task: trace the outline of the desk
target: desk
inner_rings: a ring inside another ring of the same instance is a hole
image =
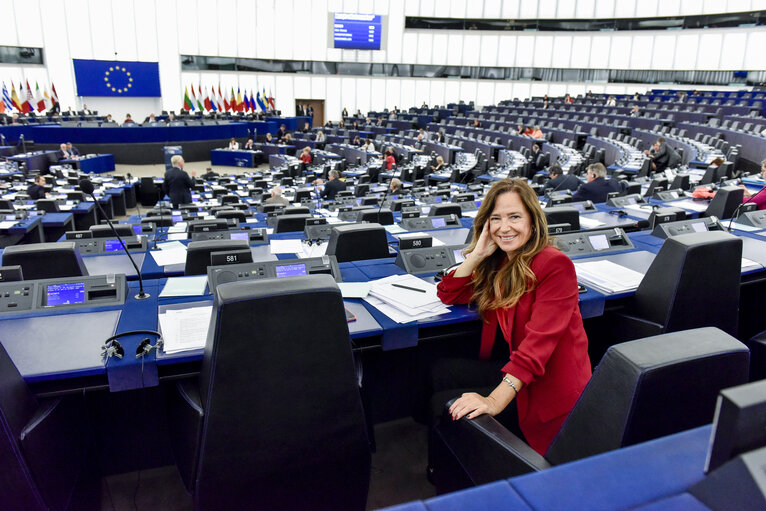
[[[20,235],[22,237],[19,243],[40,243],[44,242],[44,237],[42,227],[42,216],[32,216],[18,222],[13,226],[3,230],[0,230],[0,233],[11,235]]]
[[[56,151],[43,151],[31,154],[23,154],[9,157],[8,160],[16,162],[20,164],[24,162],[29,170],[38,170],[44,173],[48,173],[51,161],[55,157]]]
[[[74,168],[80,170],[85,173],[101,173],[115,171],[115,165],[114,156],[111,154],[99,154],[99,155],[72,160],[68,159],[59,160],[59,164],[69,164]]]
[[[62,237],[66,231],[75,230],[74,218],[72,213],[60,212],[62,213],[46,213],[42,218],[43,240],[51,241],[55,241]]]
[[[253,168],[259,164],[263,158],[263,151],[236,150],[216,149],[210,152],[211,164],[215,166],[225,166],[246,167]]]

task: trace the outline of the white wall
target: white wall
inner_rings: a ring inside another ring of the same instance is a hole
[[[766,32],[763,27],[674,31],[567,33],[543,32],[481,32],[404,30],[405,15],[502,18],[581,18],[690,15],[766,9],[766,0],[644,0],[637,2],[610,0],[430,0],[419,1],[385,0],[0,0],[0,11],[8,21],[0,32],[0,45],[44,47],[45,66],[0,65],[0,81],[55,83],[62,105],[80,108],[84,99],[76,97],[72,58],[158,61],[160,69],[161,100],[140,98],[84,98],[88,105],[121,120],[128,111],[141,120],[151,111],[180,109],[185,85],[194,85],[271,89],[284,113],[292,114],[294,97],[325,99],[327,116],[335,119],[342,108],[366,110],[419,105],[424,101],[432,105],[463,99],[482,105],[513,97],[545,94],[580,93],[585,91],[630,92],[647,88],[636,85],[450,80],[217,72],[180,72],[180,54],[253,58],[482,66],[521,66],[573,68],[766,70]],[[328,48],[327,15],[334,11],[355,11],[387,15],[388,24],[384,50],[372,52]]]

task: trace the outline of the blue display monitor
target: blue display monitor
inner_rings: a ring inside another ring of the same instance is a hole
[[[432,219],[432,226],[435,228],[441,228],[446,227],[446,222],[444,218],[440,218],[436,217]]]
[[[84,303],[85,287],[83,282],[73,282],[75,283],[53,284],[45,285],[45,306],[55,306],[71,304],[80,304]]]
[[[381,50],[381,45],[382,19],[382,15],[348,13],[334,13],[333,36],[334,48],[369,50]]]
[[[230,239],[235,240],[240,240],[249,241],[249,233],[245,231],[241,232],[231,232],[230,235]]]
[[[122,246],[119,241],[120,240],[105,240],[105,245],[104,250],[105,252],[120,251],[122,250]]]
[[[305,264],[300,263],[298,264],[288,264],[276,266],[276,277],[278,278],[292,276],[296,276],[307,275],[307,270]]]

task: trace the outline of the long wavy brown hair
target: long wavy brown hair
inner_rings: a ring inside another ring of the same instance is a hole
[[[483,316],[486,311],[490,310],[515,306],[523,294],[535,288],[536,278],[530,267],[532,259],[550,243],[546,217],[538,201],[537,195],[524,179],[505,179],[494,184],[485,197],[474,221],[472,242],[465,250],[466,255],[474,250],[485,224],[489,220],[499,196],[506,193],[516,193],[520,198],[531,221],[532,230],[530,238],[522,248],[509,255],[499,248],[491,255],[478,264],[472,275],[474,291],[472,299],[478,306],[479,311]]]

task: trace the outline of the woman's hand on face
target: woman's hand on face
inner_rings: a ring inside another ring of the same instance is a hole
[[[453,403],[449,410],[450,414],[454,420],[458,420],[464,417],[472,419],[481,415],[486,414],[493,416],[497,415],[502,410],[491,396],[487,397],[482,396],[476,393],[464,393],[460,398]]]
[[[490,221],[488,219],[484,225],[478,241],[471,255],[475,257],[479,261],[483,260],[494,253],[498,249],[497,245],[492,238],[489,231],[490,230],[489,225]]]

